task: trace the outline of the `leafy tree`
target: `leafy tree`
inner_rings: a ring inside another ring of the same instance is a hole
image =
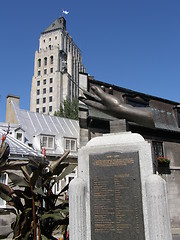
[[[75,166],[70,164],[65,160],[69,152],[65,152],[63,156],[59,159],[51,162],[44,157],[30,158],[28,162],[24,163],[14,164],[14,166],[7,162],[7,152],[9,148],[8,144],[4,142],[0,148],[1,153],[0,156],[0,161],[1,169],[0,173],[7,172],[11,181],[9,185],[6,185],[0,182],[0,197],[6,201],[8,205],[14,207],[8,211],[16,215],[15,221],[12,223],[13,239],[22,240],[20,239],[27,240],[35,239],[44,240],[50,239],[54,240],[56,239],[53,235],[53,231],[60,226],[64,226],[66,232],[69,221],[68,200],[63,200],[63,198],[58,198],[69,189],[67,184],[58,195],[54,194],[52,190],[55,183],[61,180],[73,170]],[[9,171],[9,169],[14,170],[20,169],[21,174],[14,171]],[[0,213],[7,214],[6,209]],[[63,239],[67,239],[65,235]]]
[[[68,118],[76,120],[78,120],[78,98],[73,98],[75,99],[71,102],[67,97],[65,101],[64,99],[63,105],[64,106],[60,105],[60,109],[56,112],[53,114],[56,116]]]

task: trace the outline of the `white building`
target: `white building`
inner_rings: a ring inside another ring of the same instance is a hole
[[[9,95],[7,96],[6,113],[6,122],[4,123],[0,122],[0,139],[2,139],[2,135],[6,133],[9,128],[9,133],[6,138],[6,142],[10,145],[10,154],[8,159],[14,162],[28,161],[29,157],[33,158],[37,161],[43,158],[42,151],[42,147],[46,147],[46,156],[48,161],[52,161],[60,158],[65,151],[70,151],[70,152],[66,160],[77,167],[77,156],[79,145],[79,122],[75,120],[58,117],[40,113],[32,112],[25,110],[19,108],[19,96]],[[2,213],[2,209],[7,210],[11,207],[4,200],[0,198],[0,237],[9,233],[10,224],[14,218],[14,214],[6,214]],[[77,169],[75,168],[73,172],[68,175],[58,182],[53,186],[53,190],[55,194],[59,194],[64,187],[77,175]],[[8,184],[8,174],[4,173],[0,175],[0,183]],[[13,239],[11,238],[5,238],[3,239]],[[0,156],[1,158],[1,151]]]
[[[6,130],[9,122],[11,131],[10,134],[15,138],[21,141],[27,145],[31,147],[41,154],[42,150],[42,146],[46,148],[46,153],[49,158],[55,159],[59,157],[67,150],[70,150],[69,157],[73,163],[77,164],[77,152],[79,145],[79,121],[75,120],[43,114],[35,112],[31,112],[27,110],[19,109],[19,96],[7,95],[6,113],[6,124],[0,123],[0,127],[5,130]]]
[[[32,79],[31,96],[30,107],[30,111],[35,112],[44,113],[48,114],[53,115],[55,111],[59,110],[60,105],[67,97],[71,100],[78,95],[79,76],[79,72],[84,72],[84,68],[82,64],[81,53],[79,49],[73,41],[72,37],[68,33],[66,30],[66,21],[63,17],[58,18],[41,34],[39,42],[39,51],[35,51],[34,71],[34,75]]]

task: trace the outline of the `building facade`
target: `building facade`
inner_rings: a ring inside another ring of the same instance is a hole
[[[84,72],[84,68],[82,62],[82,58],[80,50],[73,41],[72,37],[68,33],[66,29],[66,21],[64,17],[59,17],[61,18],[57,19],[43,32],[41,34],[39,42],[39,50],[35,52],[34,69],[34,75],[32,79],[31,94],[30,107],[30,111],[53,115],[55,111],[59,110],[60,105],[67,97],[71,100],[78,96],[79,72]]]
[[[80,147],[85,146],[90,139],[105,134],[123,132],[129,131],[135,133],[139,133],[147,141],[151,144],[152,160],[154,170],[154,174],[158,174],[166,181],[167,185],[168,200],[170,217],[173,236],[173,240],[180,239],[180,161],[180,103],[145,94],[128,89],[95,80],[94,78],[82,73],[79,78],[83,80],[83,89],[93,94],[91,87],[94,86],[102,87],[105,93],[111,94],[115,96],[123,103],[129,104],[134,107],[141,107],[151,109],[154,123],[154,128],[149,127],[122,119],[118,119],[107,114],[101,112],[80,102],[79,107],[80,141]],[[158,159],[165,157],[170,161],[170,165],[162,165]]]

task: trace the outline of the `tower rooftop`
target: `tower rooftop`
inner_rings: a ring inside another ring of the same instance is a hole
[[[44,29],[46,30],[42,32],[42,34],[57,30],[62,29],[62,30],[66,30],[66,21],[64,17],[60,17],[60,18],[55,20],[47,29]]]

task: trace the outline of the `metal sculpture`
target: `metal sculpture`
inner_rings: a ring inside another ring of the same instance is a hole
[[[84,96],[83,97],[79,97],[79,99],[87,105],[92,107],[111,116],[115,117],[119,119],[125,119],[128,121],[133,122],[146,127],[154,128],[154,123],[152,113],[152,111],[150,107],[134,107],[128,104],[126,104],[120,101],[117,97],[112,95],[112,94],[104,92],[102,88],[97,86],[92,86],[91,88],[93,92],[94,93],[86,92],[88,91],[83,91]],[[109,88],[110,92],[112,91],[112,88]]]

